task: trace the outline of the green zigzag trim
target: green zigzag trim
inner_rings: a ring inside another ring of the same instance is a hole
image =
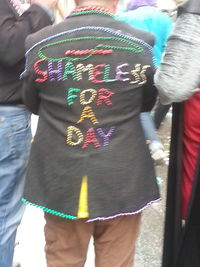
[[[53,215],[68,219],[75,220],[77,220],[77,217],[69,215],[67,215],[63,213],[55,211],[51,209],[47,208],[43,206],[38,205],[28,201],[24,198],[21,198],[21,201],[28,205],[32,205],[33,206],[41,209],[45,212],[53,214]]]

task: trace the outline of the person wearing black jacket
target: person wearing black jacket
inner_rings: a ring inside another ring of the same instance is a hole
[[[62,22],[56,25],[48,27],[28,37],[26,43],[27,57],[26,68],[23,74],[24,79],[23,92],[24,100],[30,111],[40,116],[37,130],[31,150],[27,172],[27,176],[23,200],[27,204],[35,206],[45,211],[46,227],[45,225],[47,267],[70,266],[84,266],[89,239],[93,236],[96,254],[96,267],[132,267],[133,263],[135,245],[138,235],[142,211],[150,205],[160,199],[159,191],[155,176],[154,165],[144,135],[140,120],[140,111],[150,111],[155,103],[157,92],[153,84],[153,76],[155,69],[153,62],[152,47],[154,43],[154,38],[152,34],[133,27],[124,22],[116,20],[114,15],[118,0],[77,0],[75,10]]]
[[[48,9],[52,7],[56,4],[56,0],[44,0],[36,1],[25,11],[20,2],[15,0],[0,0],[0,267],[11,267],[12,265],[16,233],[17,228],[22,218],[24,207],[20,201],[24,187],[25,175],[25,171],[28,159],[31,139],[30,118],[30,114],[22,103],[22,82],[19,78],[20,74],[23,70],[25,61],[24,56],[25,52],[24,48],[25,38],[29,35],[52,23],[50,18]]]

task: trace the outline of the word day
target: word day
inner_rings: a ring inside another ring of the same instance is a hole
[[[102,146],[108,146],[110,142],[110,138],[115,130],[115,128],[113,125],[109,130],[108,129],[106,134],[102,128],[98,128],[96,129],[92,128],[88,129],[85,135],[85,139],[83,134],[80,129],[74,126],[69,126],[67,129],[67,144],[71,146],[75,146],[82,145],[81,148],[86,148],[90,145],[92,145],[96,148],[98,148]],[[99,137],[100,140],[99,141],[97,137]],[[101,143],[100,141],[101,139]]]
[[[150,65],[146,65],[142,66],[141,64],[135,64],[134,67],[130,66],[127,62],[114,67],[114,74],[111,78],[111,64],[100,64],[96,65],[90,64],[85,65],[81,63],[76,65],[70,61],[62,60],[55,62],[43,59],[39,59],[34,65],[34,70],[37,75],[35,82],[42,83],[47,81],[52,82],[59,81],[63,81],[71,79],[77,81],[81,81],[83,78],[83,73],[87,73],[88,79],[92,83],[97,84],[104,83],[108,83],[116,81],[127,82],[131,84],[137,84],[142,85],[147,82],[146,72]],[[44,63],[46,63],[46,67],[44,67]],[[41,63],[43,64],[41,69]]]

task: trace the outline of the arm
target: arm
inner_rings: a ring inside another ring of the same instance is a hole
[[[38,115],[40,102],[39,94],[38,89],[36,86],[35,79],[36,78],[33,72],[28,72],[28,70],[23,78],[22,99],[23,98],[24,103],[31,112],[37,115]]]
[[[168,41],[166,52],[162,61],[160,67],[157,71],[155,77],[155,83],[160,95],[161,103],[165,104],[169,104],[173,102],[179,102],[183,101],[187,99],[200,89],[196,89],[198,88],[200,80],[200,66],[199,62],[200,58],[200,16],[195,14],[185,13],[181,14],[176,23],[175,28],[173,32]]]
[[[49,16],[45,10],[39,6],[34,3],[22,16],[18,17],[16,16],[6,0],[0,0],[2,3],[0,10],[0,38],[1,42],[0,49],[0,64],[7,66],[10,66],[15,64],[22,59],[23,59],[25,51],[24,49],[24,45],[26,37],[31,33],[35,32],[48,25],[51,24],[51,20]]]

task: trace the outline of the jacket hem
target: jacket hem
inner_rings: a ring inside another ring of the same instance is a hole
[[[112,216],[104,217],[99,217],[91,219],[89,219],[85,218],[87,223],[97,221],[103,220],[102,221],[110,219],[113,219],[122,216],[128,216],[137,214],[141,212],[153,204],[156,203],[162,199],[160,198],[157,199],[149,202],[147,204],[140,209],[132,212],[120,213]],[[21,201],[28,205],[29,205],[42,209],[44,212],[49,213],[53,215],[67,219],[73,220],[77,220],[80,218],[70,215],[60,212],[56,211],[40,205],[38,205],[34,203],[28,201],[24,198],[21,198]]]
[[[38,205],[34,203],[28,201],[24,198],[21,198],[21,201],[28,205],[29,205],[42,209],[44,212],[49,213],[53,215],[68,219],[75,220],[79,219],[78,218],[74,216],[65,214],[54,210],[48,208],[40,205]]]
[[[105,221],[103,220],[114,219],[121,216],[126,216],[135,215],[141,212],[153,204],[161,200],[161,198],[160,198],[158,199],[157,199],[147,203],[145,206],[140,209],[136,211],[125,213],[120,213],[112,216],[104,217],[99,217],[92,219],[87,220],[87,222],[92,222],[100,220]]]

